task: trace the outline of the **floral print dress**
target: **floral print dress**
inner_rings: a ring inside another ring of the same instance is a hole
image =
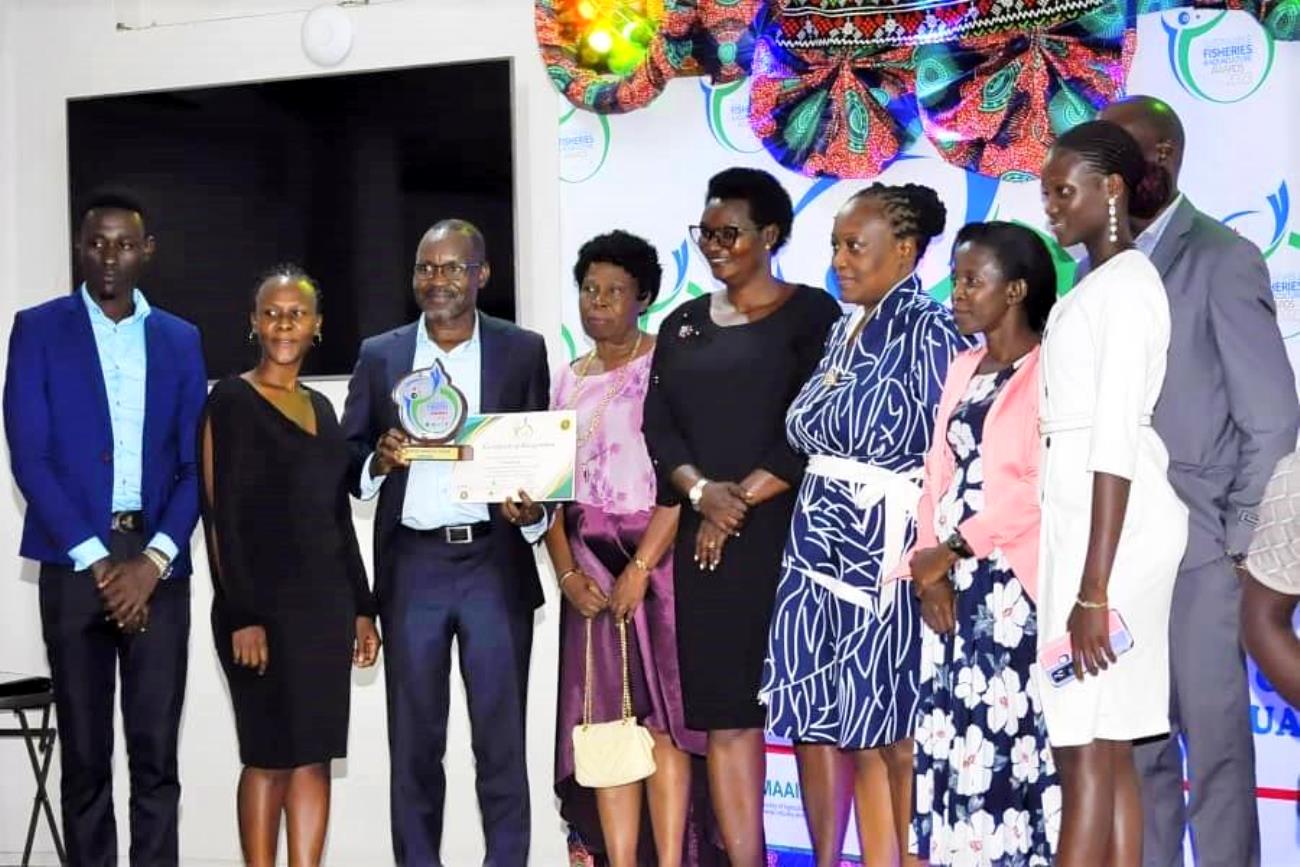
[[[920,678],[921,692],[915,751],[915,808],[912,831],[916,852],[932,864],[962,867],[1023,867],[1052,864],[1060,829],[1061,795],[1032,669],[1036,667],[1036,611],[1001,551],[995,548],[987,558],[961,560],[949,575],[957,592],[956,633],[942,636],[924,627]],[[964,520],[984,509],[981,446],[984,421],[997,395],[1016,370],[1014,366],[974,377],[945,432],[956,463],[954,479],[935,510],[936,537],[947,538]]]

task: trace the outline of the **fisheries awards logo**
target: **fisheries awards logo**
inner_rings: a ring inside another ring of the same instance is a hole
[[[561,98],[561,112],[559,124],[560,177],[564,182],[577,184],[590,180],[600,171],[608,158],[611,146],[611,131],[609,121],[605,116],[594,112],[580,110]]]
[[[1221,218],[1221,222],[1258,246],[1269,268],[1271,285],[1276,305],[1278,323],[1284,338],[1290,340],[1300,336],[1300,274],[1294,266],[1300,256],[1300,232],[1291,230],[1289,216],[1290,206],[1288,185],[1283,180],[1274,192],[1267,196],[1267,208],[1241,209]]]
[[[733,153],[752,154],[763,150],[762,144],[752,130],[749,119],[750,105],[750,80],[746,78],[735,82],[719,85],[710,85],[701,78],[700,85],[703,96],[707,123],[711,133],[720,146]]]
[[[1221,104],[1241,102],[1256,92],[1266,81],[1275,60],[1275,40],[1253,17],[1243,12],[1181,9],[1165,13],[1161,20],[1167,38],[1170,65],[1179,84],[1192,96],[1205,101]]]

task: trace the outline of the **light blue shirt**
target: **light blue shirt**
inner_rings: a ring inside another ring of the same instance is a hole
[[[424,530],[489,521],[487,505],[460,503],[451,496],[452,466],[451,462],[426,460],[410,462],[401,519],[402,525],[415,530]],[[411,370],[422,370],[439,361],[455,386],[465,395],[468,414],[479,414],[481,406],[481,375],[482,347],[478,315],[470,339],[448,350],[443,349],[429,337],[423,318],[416,322],[416,344]],[[370,463],[374,458],[373,453],[362,470],[361,493],[363,500],[376,496],[386,477],[373,478],[370,472]],[[526,540],[536,541],[547,528],[547,518],[522,529]]]
[[[141,495],[147,364],[145,322],[152,309],[139,289],[133,289],[134,310],[131,315],[119,322],[113,322],[92,298],[83,283],[79,291],[87,308],[101,368],[108,404],[113,441],[113,481],[111,511],[116,512],[138,511],[143,507]],[[76,570],[83,570],[109,554],[101,539],[91,537],[68,551]],[[148,544],[174,559],[179,550],[174,542],[164,534],[158,532]]]
[[[1161,213],[1158,218],[1145,229],[1134,240],[1135,247],[1149,259],[1163,236],[1174,214],[1183,201],[1184,197],[1181,193]]]

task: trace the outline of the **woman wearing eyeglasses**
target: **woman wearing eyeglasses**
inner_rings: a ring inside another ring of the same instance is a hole
[[[822,290],[779,281],[771,272],[771,259],[788,238],[794,216],[790,198],[775,178],[759,170],[733,167],[711,178],[703,215],[691,232],[723,290],[686,302],[661,324],[646,398],[643,430],[658,479],[658,502],[663,505],[683,505],[674,552],[676,611],[686,725],[707,731],[708,786],[732,867],[761,867],[766,864],[762,819],[765,761],[763,726],[765,714],[757,696],[782,549],[793,505],[793,490],[803,474],[803,458],[785,442],[784,412],[820,356],[826,333],[840,314],[839,305]]]
[[[662,273],[654,247],[639,237],[618,230],[592,239],[581,248],[574,270],[583,329],[594,345],[592,351],[559,372],[553,389],[552,408],[576,410],[578,421],[578,459],[574,501],[564,505],[545,540],[565,602],[561,610],[555,787],[563,815],[580,839],[570,842],[575,865],[591,863],[577,849],[604,853],[610,867],[637,867],[645,798],[659,866],[714,864],[704,856],[716,853],[702,832],[701,809],[690,813],[691,753],[704,756],[705,735],[685,728],[678,669],[672,561],[667,555],[678,523],[679,507],[656,505],[656,479],[640,430],[655,338],[641,331],[637,320],[657,296]],[[593,721],[617,720],[622,712],[623,682],[618,620],[626,620],[633,713],[654,737],[655,773],[643,782],[592,791],[575,782],[572,730],[582,722],[588,664]],[[591,658],[586,658],[588,628],[591,635]]]
[[[838,865],[848,816],[847,790],[856,792],[859,834],[868,864],[892,864],[906,849],[911,806],[912,732],[918,699],[921,623],[918,608],[905,583],[887,579],[912,541],[924,457],[930,447],[935,415],[950,359],[970,344],[958,331],[948,310],[926,293],[915,270],[930,243],[943,232],[947,212],[933,189],[918,185],[887,186],[877,183],[853,195],[837,213],[831,238],[832,262],[845,300],[857,306],[833,328],[819,365],[800,390],[786,418],[787,438],[808,460],[784,556],[763,686],[770,731],[795,742],[803,799],[818,866]]]

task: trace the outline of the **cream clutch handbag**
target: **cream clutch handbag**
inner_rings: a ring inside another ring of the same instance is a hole
[[[653,739],[648,730],[638,724],[633,714],[630,688],[626,622],[619,619],[618,624],[622,664],[622,716],[617,721],[592,723],[592,619],[586,622],[583,722],[572,730],[575,776],[580,785],[591,788],[609,788],[628,784],[650,777],[657,770],[653,754]]]

